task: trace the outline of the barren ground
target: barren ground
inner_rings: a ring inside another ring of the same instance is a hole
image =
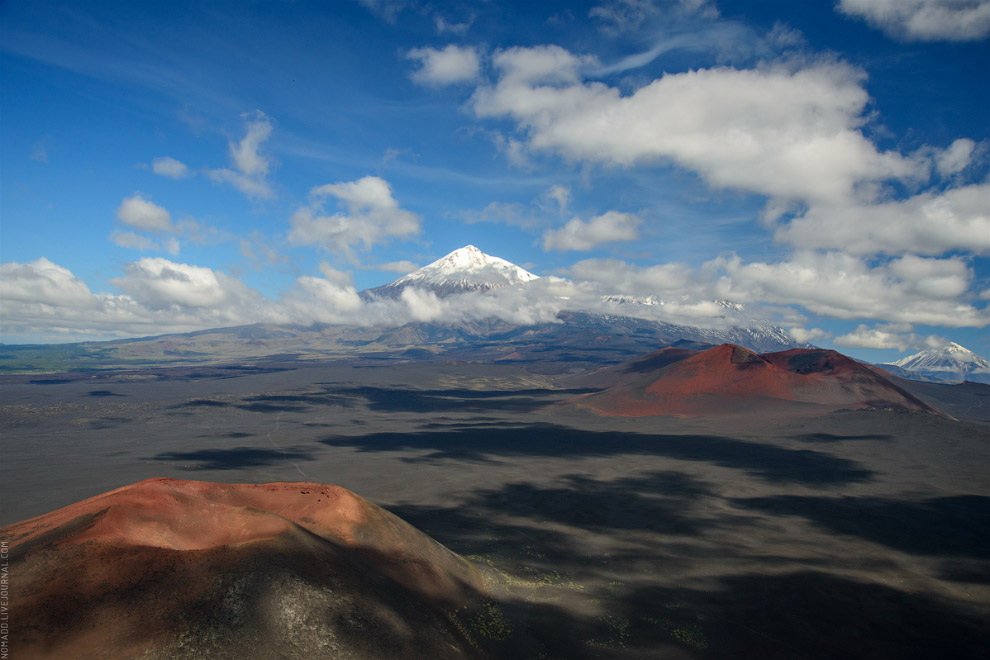
[[[125,375],[9,377],[0,386],[0,444],[2,467],[0,526],[19,521],[135,481],[157,476],[227,482],[312,481],[341,485],[385,507],[481,566],[495,599],[487,618],[467,622],[468,633],[505,658],[990,658],[990,426],[910,413],[871,411],[833,413],[820,417],[606,418],[554,404],[574,395],[556,380],[511,367],[464,365],[384,367],[284,366],[259,369],[160,370]]]

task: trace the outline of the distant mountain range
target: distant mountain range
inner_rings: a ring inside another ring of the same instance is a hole
[[[954,383],[966,381],[990,384],[990,362],[957,343],[950,343],[940,349],[925,350],[892,363],[878,365],[890,372],[903,377],[929,381]]]
[[[39,346],[3,346],[0,352],[0,373],[33,372],[228,363],[277,358],[283,360],[454,360],[517,363],[548,371],[574,371],[615,363],[673,344],[701,348],[730,342],[761,353],[812,346],[796,342],[787,330],[766,320],[753,320],[738,303],[715,301],[715,309],[722,309],[719,327],[704,327],[663,320],[665,301],[650,297],[605,296],[590,306],[603,311],[568,311],[568,298],[547,291],[552,278],[541,278],[520,267],[468,245],[387,285],[359,292],[370,310],[403,304],[411,289],[442,300],[454,312],[458,306],[499,309],[499,295],[524,306],[530,301],[553,300],[549,308],[560,310],[554,318],[542,322],[518,323],[477,312],[455,318],[388,325],[387,321],[366,322],[358,316],[353,323],[298,325],[259,324],[115,341]]]

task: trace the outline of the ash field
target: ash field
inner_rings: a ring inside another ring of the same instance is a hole
[[[335,484],[373,502],[467,560],[477,575],[470,599],[419,603],[405,592],[387,601],[395,614],[367,628],[339,616],[328,629],[343,646],[307,645],[307,624],[266,617],[256,605],[276,594],[298,611],[323,602],[270,586],[213,593],[220,604],[239,594],[255,623],[176,618],[157,627],[168,643],[100,645],[99,626],[151,628],[145,619],[107,619],[106,607],[141,613],[166,599],[181,611],[183,589],[148,586],[133,562],[128,577],[61,618],[38,621],[28,636],[34,657],[55,657],[55,648],[85,648],[114,657],[387,657],[364,641],[410,635],[402,622],[438,613],[422,630],[445,630],[433,646],[394,646],[401,657],[434,657],[441,646],[453,657],[526,658],[978,658],[990,653],[990,487],[985,469],[990,462],[988,386],[893,382],[928,411],[874,405],[817,407],[801,402],[733,408],[732,414],[620,416],[589,409],[584,402],[610,400],[588,374],[535,373],[521,366],[459,362],[358,364],[258,360],[247,365],[162,368],[94,373],[2,377],[3,531],[9,537],[21,522],[148,478],[239,484],[279,482]],[[68,577],[62,594],[37,557],[60,557],[79,528],[99,530],[108,508],[95,507],[71,529],[55,525],[12,559],[12,567],[50,587],[49,599],[84,598]],[[244,564],[209,561],[195,579],[245,574]],[[358,607],[368,595],[357,577],[332,591]],[[277,632],[244,647],[258,629]],[[647,360],[632,370],[641,385]],[[614,383],[617,369],[599,371]],[[204,610],[202,597],[185,608]]]

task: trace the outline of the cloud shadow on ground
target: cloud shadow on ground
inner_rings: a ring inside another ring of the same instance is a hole
[[[198,464],[190,467],[183,466],[183,469],[204,470],[233,470],[245,468],[273,466],[293,461],[309,461],[314,459],[309,452],[296,448],[275,449],[251,447],[236,447],[224,449],[203,449],[185,452],[161,452],[150,460]]]
[[[732,500],[733,504],[760,511],[774,516],[785,515],[800,516],[835,533],[852,535],[907,553],[936,556],[963,556],[990,560],[990,497],[971,495],[935,498],[919,501],[906,501],[873,497],[847,497],[837,498],[784,495],[771,497]]]
[[[362,452],[433,451],[427,455],[406,459],[411,462],[454,460],[492,462],[501,457],[539,457],[572,458],[630,455],[660,456],[682,460],[707,462],[718,466],[740,470],[769,482],[798,483],[814,486],[830,486],[864,481],[872,478],[873,472],[848,459],[813,450],[787,448],[765,443],[753,442],[714,435],[680,435],[581,430],[550,423],[541,423],[523,427],[467,428],[442,431],[428,430],[409,433],[378,433],[361,436],[345,436],[326,438],[319,442],[336,447],[353,447]]]

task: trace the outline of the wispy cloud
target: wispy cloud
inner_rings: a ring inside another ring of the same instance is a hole
[[[274,191],[267,180],[272,161],[262,150],[262,146],[269,138],[274,128],[267,114],[258,111],[244,115],[246,122],[246,135],[238,142],[229,141],[229,150],[234,169],[226,168],[208,170],[208,175],[215,181],[232,185],[250,198],[259,199],[268,199],[274,197]]]

